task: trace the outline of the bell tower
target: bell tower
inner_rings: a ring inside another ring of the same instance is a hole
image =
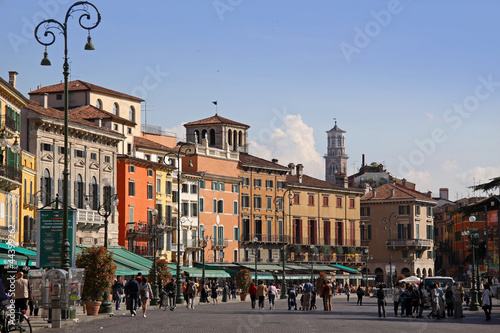
[[[325,160],[325,171],[326,181],[337,184],[343,185],[347,176],[347,161],[348,157],[345,152],[345,131],[340,129],[337,125],[336,119],[334,117],[335,126],[327,132],[327,154],[324,156]]]

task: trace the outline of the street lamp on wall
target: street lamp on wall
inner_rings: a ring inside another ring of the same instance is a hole
[[[40,44],[45,46],[44,57],[40,65],[50,67],[51,63],[48,57],[47,47],[53,44],[56,38],[56,34],[59,33],[64,37],[64,62],[63,66],[64,86],[64,159],[63,182],[63,223],[61,251],[61,268],[65,270],[69,270],[70,264],[70,245],[68,237],[68,204],[69,180],[68,127],[69,94],[68,85],[69,70],[67,40],[68,38],[67,27],[68,19],[78,12],[82,12],[78,21],[81,27],[85,29],[89,32],[85,49],[92,50],[90,38],[90,30],[94,29],[100,23],[101,19],[100,13],[94,5],[86,1],[79,1],[70,6],[67,12],[63,23],[53,19],[48,19],[44,20],[37,25],[34,32],[35,38]],[[93,24],[91,20],[91,13],[96,14],[97,18]],[[38,32],[41,27],[44,31],[39,37]]]

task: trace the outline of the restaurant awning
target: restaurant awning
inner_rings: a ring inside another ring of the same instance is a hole
[[[108,250],[113,253],[113,258],[116,265],[117,266],[116,275],[137,275],[139,272],[144,275],[148,275],[153,262],[139,255],[129,251],[122,247],[116,246],[108,246]],[[76,251],[78,256],[84,249],[90,247],[90,246],[77,245]]]
[[[230,274],[223,270],[207,269],[205,269],[205,277],[208,278],[227,278],[231,277]],[[182,267],[181,265],[181,270],[185,272],[189,273],[189,277],[202,277],[203,275],[203,269],[201,268],[187,267]]]
[[[258,264],[257,266],[257,270],[274,271],[282,271],[282,267],[278,265],[262,264]],[[252,269],[255,270],[255,265],[249,264],[241,264],[242,267],[252,270]]]
[[[0,265],[7,265],[26,266],[28,260],[28,266],[32,267],[36,267],[36,252],[26,249],[19,247],[14,246],[4,243],[0,243]],[[9,256],[9,250],[13,252]]]
[[[341,265],[336,264],[332,264],[332,266],[337,268],[345,272],[347,272],[353,274],[358,274],[362,273],[358,270]]]
[[[274,276],[272,274],[266,273],[262,273],[258,272],[257,274],[258,280],[274,280]],[[251,273],[253,281],[254,279],[255,281],[255,274],[253,273]]]

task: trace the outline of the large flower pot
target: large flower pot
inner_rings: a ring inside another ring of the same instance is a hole
[[[91,316],[95,316],[98,315],[100,307],[102,302],[100,301],[85,301],[85,303],[87,315]]]
[[[240,299],[241,301],[245,301],[247,296],[247,294],[240,294]]]

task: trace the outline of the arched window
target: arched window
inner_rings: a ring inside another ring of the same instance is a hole
[[[417,268],[416,275],[417,277],[421,277],[421,273],[420,268]]]
[[[118,115],[119,111],[119,107],[117,103],[114,103],[113,106],[113,113],[114,115]]]
[[[99,187],[95,176],[93,176],[91,180],[91,183],[89,187],[89,189],[90,209],[95,210],[97,210],[98,206],[99,194]]]
[[[430,267],[428,270],[428,276],[431,277],[433,276],[432,270]]]
[[[229,146],[231,146],[233,141],[232,135],[232,131],[230,128],[228,131],[228,142]]]
[[[202,134],[201,139],[207,139],[207,130],[202,130]]]
[[[243,133],[242,135],[242,131],[239,131],[238,136],[238,146],[243,146],[243,142],[242,137]]]
[[[135,110],[133,106],[130,106],[129,111],[129,120],[135,122]]]
[[[210,146],[214,146],[216,144],[215,131],[214,129],[211,129],[210,132],[209,144]]]
[[[50,173],[48,169],[44,169],[43,176],[41,180],[41,190],[43,191],[41,195],[41,203],[44,205],[49,205],[51,200],[53,189],[53,180],[50,175]]]
[[[74,203],[76,207],[81,209],[84,208],[85,190],[85,188],[81,174],[78,174],[77,177],[75,184],[74,193]]]
[[[422,277],[427,277],[427,272],[425,268],[422,270]]]
[[[340,135],[337,139],[337,144],[338,146],[342,146],[342,138]]]
[[[101,109],[102,109],[102,101],[99,99],[97,99],[96,102],[96,108]]]

